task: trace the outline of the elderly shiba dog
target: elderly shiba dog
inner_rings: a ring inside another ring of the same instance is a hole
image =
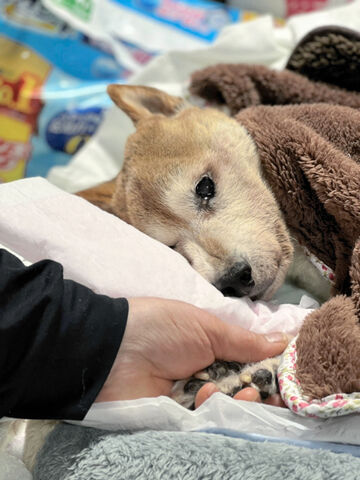
[[[224,295],[269,300],[289,275],[299,284],[306,283],[317,298],[324,299],[329,293],[329,287],[312,265],[304,260],[305,256],[293,242],[275,198],[262,176],[260,163],[255,144],[245,128],[224,113],[212,108],[201,109],[188,104],[182,99],[149,87],[110,85],[108,92],[114,103],[130,117],[137,129],[127,140],[123,168],[115,180],[79,193],[84,198],[112,213],[183,255],[198,272],[221,291]],[[213,381],[224,393],[231,394],[248,385],[255,387],[265,396],[276,391],[276,372],[278,358],[252,365],[242,366],[232,363],[218,362],[188,381],[178,382],[174,391],[174,398],[187,407],[192,406],[195,394],[205,381]],[[294,249],[299,254],[294,258]]]

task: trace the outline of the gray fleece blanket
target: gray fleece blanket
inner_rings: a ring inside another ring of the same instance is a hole
[[[241,480],[281,480],[285,479],[298,480],[350,480],[359,478],[360,459],[347,454],[337,454],[326,450],[310,449],[279,443],[261,443],[209,433],[187,432],[142,432],[138,433],[120,432],[112,432],[63,424],[56,427],[49,437],[38,457],[33,480],[155,480],[159,479],[166,480]]]

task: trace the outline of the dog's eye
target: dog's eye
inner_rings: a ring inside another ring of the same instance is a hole
[[[213,181],[210,177],[206,176],[204,176],[199,182],[196,186],[196,194],[204,200],[207,201],[215,195],[215,185]]]

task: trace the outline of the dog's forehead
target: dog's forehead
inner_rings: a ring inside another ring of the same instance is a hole
[[[212,109],[205,110],[195,107],[186,109],[171,117],[160,115],[154,115],[139,122],[137,130],[130,138],[128,142],[128,151],[132,161],[146,161],[150,158],[154,162],[158,162],[165,166],[179,159],[184,159],[187,163],[197,161],[202,154],[215,150],[221,146],[223,150],[233,151],[234,136],[244,135],[243,130],[235,121],[224,114]]]
[[[155,217],[164,217],[168,223],[170,217],[176,217],[176,221],[171,223],[178,223],[179,218],[185,219],[190,216],[193,208],[193,194],[196,184],[202,176],[209,174],[217,184],[219,180],[231,197],[239,186],[239,176],[241,172],[241,183],[255,183],[250,181],[253,177],[252,171],[257,162],[257,156],[254,144],[244,128],[223,113],[210,109],[189,108],[171,117],[160,115],[153,115],[139,122],[136,131],[128,140],[125,154],[126,158],[123,170],[126,177],[127,189],[132,194],[132,201],[145,211],[151,211],[153,222]]]

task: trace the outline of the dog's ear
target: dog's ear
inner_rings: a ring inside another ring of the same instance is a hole
[[[140,120],[154,114],[162,114],[168,116],[175,114],[184,104],[184,100],[179,97],[169,95],[155,88],[142,86],[120,85],[113,84],[108,86],[107,91],[114,103],[129,116],[135,125]]]

